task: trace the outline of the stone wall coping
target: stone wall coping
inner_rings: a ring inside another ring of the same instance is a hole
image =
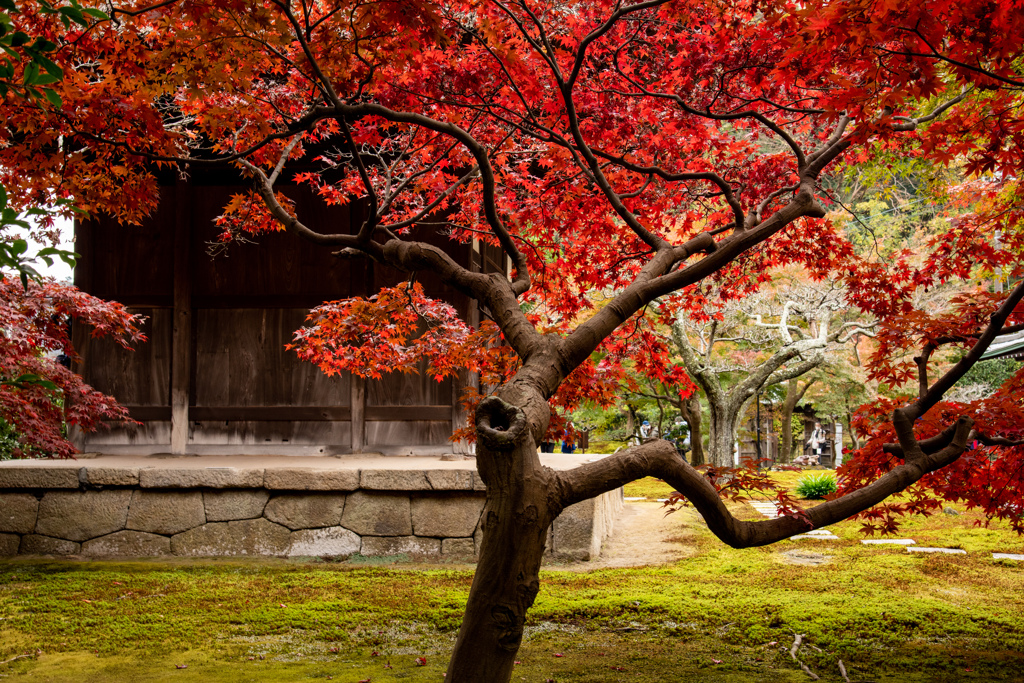
[[[0,462],[0,490],[21,489],[77,489],[81,486],[138,486],[142,488],[173,489],[202,488],[226,489],[237,488],[264,488],[274,490],[337,490],[448,491],[485,490],[473,459],[454,461],[443,460],[438,456],[389,456],[365,454],[338,457],[312,456],[117,456],[88,454],[75,460],[17,460]],[[540,459],[546,466],[560,470],[571,469],[596,457],[592,455],[542,454]]]

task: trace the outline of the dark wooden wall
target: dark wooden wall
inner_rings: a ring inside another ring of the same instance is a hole
[[[145,330],[149,340],[131,352],[75,328],[74,335],[86,381],[124,403],[141,424],[78,437],[83,451],[124,452],[337,454],[364,451],[403,454],[449,452],[454,448],[448,441],[454,425],[465,419],[456,399],[468,376],[439,383],[423,375],[392,374],[375,381],[346,376],[330,378],[285,348],[311,308],[324,301],[372,293],[406,279],[407,275],[366,261],[337,259],[329,251],[281,232],[257,237],[254,244],[234,244],[216,258],[208,253],[219,232],[213,222],[231,195],[245,189],[207,179],[164,186],[158,211],[143,226],[127,226],[103,217],[76,226],[76,249],[81,255],[75,274],[76,284],[89,293],[121,302],[146,317]],[[284,190],[295,200],[303,220],[323,233],[348,233],[358,229],[360,207],[326,207],[306,190],[293,187]],[[442,235],[419,234],[414,236],[445,247],[459,262],[478,268],[503,269],[501,253],[453,243]],[[475,305],[428,273],[419,277],[429,295],[449,301],[471,322],[476,322]]]

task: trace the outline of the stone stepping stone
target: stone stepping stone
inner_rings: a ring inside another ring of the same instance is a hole
[[[916,541],[912,539],[869,539],[867,540],[861,540],[861,544],[872,545],[890,544],[899,545],[915,545]]]
[[[827,529],[818,529],[790,537],[791,540],[805,539],[820,540],[839,540],[839,537]]]
[[[830,563],[833,558],[832,556],[801,549],[794,549],[779,553],[781,560],[787,564],[807,566],[818,566]]]
[[[966,554],[966,551],[961,549],[925,547],[911,547],[909,546],[905,549],[909,552],[931,553],[954,554]]]
[[[799,540],[803,539],[818,540],[840,540],[838,536],[832,535],[827,536],[819,535],[811,535],[801,534],[790,537],[790,540]]]
[[[642,496],[640,497],[624,497],[625,502],[626,501],[640,501],[647,500],[647,498]]]
[[[1024,561],[1024,554],[998,553],[992,553],[993,559],[1003,559],[1019,561]]]

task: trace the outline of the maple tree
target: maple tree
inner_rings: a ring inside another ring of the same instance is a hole
[[[127,412],[114,398],[93,389],[61,362],[60,356],[75,358],[70,338],[71,321],[90,326],[95,336],[108,336],[126,348],[145,339],[139,329],[140,320],[118,304],[96,298],[68,285],[43,278],[31,281],[26,286],[6,272],[0,284],[0,326],[5,332],[0,338],[0,417],[16,438],[12,456],[70,457],[75,451],[66,434],[68,426],[90,431],[104,427],[104,421],[130,421]]]
[[[1023,378],[1017,376],[977,405],[941,403],[944,392],[974,364],[1000,329],[1020,323],[1021,285],[1008,294],[974,294],[938,317],[914,309],[913,292],[993,267],[1017,276],[1023,251],[1019,191],[1022,13],[1017,3],[855,0],[790,4],[774,1],[532,3],[527,0],[351,3],[340,0],[170,0],[116,3],[82,25],[63,21],[48,3],[28,2],[12,20],[16,29],[60,45],[51,60],[63,71],[50,107],[7,96],[0,161],[4,182],[17,206],[70,197],[80,209],[136,222],[156,205],[155,167],[232,164],[252,179],[253,191],[234,198],[219,220],[224,242],[281,229],[347,257],[372,259],[410,273],[431,271],[487,308],[494,328],[473,330],[407,285],[366,300],[331,302],[317,310],[296,341],[298,352],[331,372],[408,371],[423,356],[438,377],[462,363],[506,380],[476,403],[477,466],[487,488],[479,562],[447,681],[508,681],[532,600],[549,525],[564,508],[648,475],[664,478],[701,512],[712,532],[734,547],[762,546],[870,509],[901,489],[925,485],[949,499],[963,498],[1020,525],[1020,400]],[[654,338],[647,317],[705,310],[709,298],[738,299],[757,289],[775,266],[800,263],[814,278],[842,280],[854,305],[882,324],[872,377],[894,388],[890,398],[860,412],[858,426],[873,435],[845,471],[844,496],[761,523],[738,521],[720,497],[752,482],[742,474],[711,480],[658,440],[564,472],[544,468],[536,455],[556,405],[608,391],[628,361],[668,380],[683,377]],[[863,259],[825,217],[830,198],[826,174],[885,153],[961,167],[971,178],[950,193],[972,209],[932,241],[929,253]],[[303,220],[281,186],[307,184],[329,205],[360,201],[366,217],[354,234],[336,234]],[[473,272],[415,235],[424,229],[499,246],[512,263],[512,274]],[[891,529],[897,513],[927,509],[935,501],[916,489],[911,502],[882,509],[873,523]],[[964,357],[933,380],[935,348],[960,345]],[[999,250],[988,239],[996,226],[1005,233]],[[907,381],[917,382],[917,395],[898,394]]]
[[[30,231],[44,244],[58,239],[53,229],[53,209],[22,201],[22,207],[10,206],[6,188],[0,184],[0,331],[0,426],[7,442],[1,457],[71,457],[75,450],[66,433],[69,427],[89,431],[104,427],[104,421],[130,421],[127,412],[115,399],[92,388],[60,361],[76,359],[69,335],[72,321],[91,327],[93,336],[109,336],[124,347],[146,339],[138,327],[142,321],[118,304],[101,300],[39,273],[40,263],[50,266],[58,258],[73,266],[74,253],[47,245],[30,253],[28,241],[18,235]],[[59,45],[46,38],[15,30],[12,18],[21,12],[13,0],[0,0],[0,49],[4,54],[0,67],[0,96],[6,102],[39,109],[62,105],[54,85],[61,81],[63,70],[50,58]],[[73,22],[82,27],[90,26],[87,17],[106,18],[106,14],[73,1],[60,8],[44,2],[34,9],[42,16],[56,19],[66,30]],[[68,199],[54,198],[55,207],[70,207]]]

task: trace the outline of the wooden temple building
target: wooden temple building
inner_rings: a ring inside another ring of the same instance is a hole
[[[377,381],[345,376],[330,378],[285,348],[311,308],[325,301],[374,293],[408,276],[364,259],[339,259],[326,249],[282,232],[260,236],[251,244],[232,244],[222,256],[209,255],[219,231],[213,222],[232,195],[248,189],[236,177],[226,183],[222,173],[192,173],[188,181],[171,179],[163,186],[158,210],[141,226],[120,225],[116,220],[102,217],[76,225],[76,250],[81,256],[75,271],[75,285],[90,294],[120,302],[147,318],[143,329],[149,340],[129,352],[106,340],[90,338],[88,329],[76,328],[73,333],[81,359],[77,369],[93,387],[116,397],[140,423],[76,436],[81,451],[114,454],[248,454],[335,455],[366,452],[422,456],[460,451],[448,438],[466,419],[458,399],[469,375],[439,383],[423,375],[390,374]],[[355,232],[360,224],[359,206],[327,207],[305,188],[285,187],[303,221],[324,233]],[[442,246],[462,264],[486,271],[507,271],[502,251],[485,245],[459,245],[440,235],[415,236]],[[479,321],[475,303],[428,273],[419,277],[429,295],[452,303],[471,325]]]

